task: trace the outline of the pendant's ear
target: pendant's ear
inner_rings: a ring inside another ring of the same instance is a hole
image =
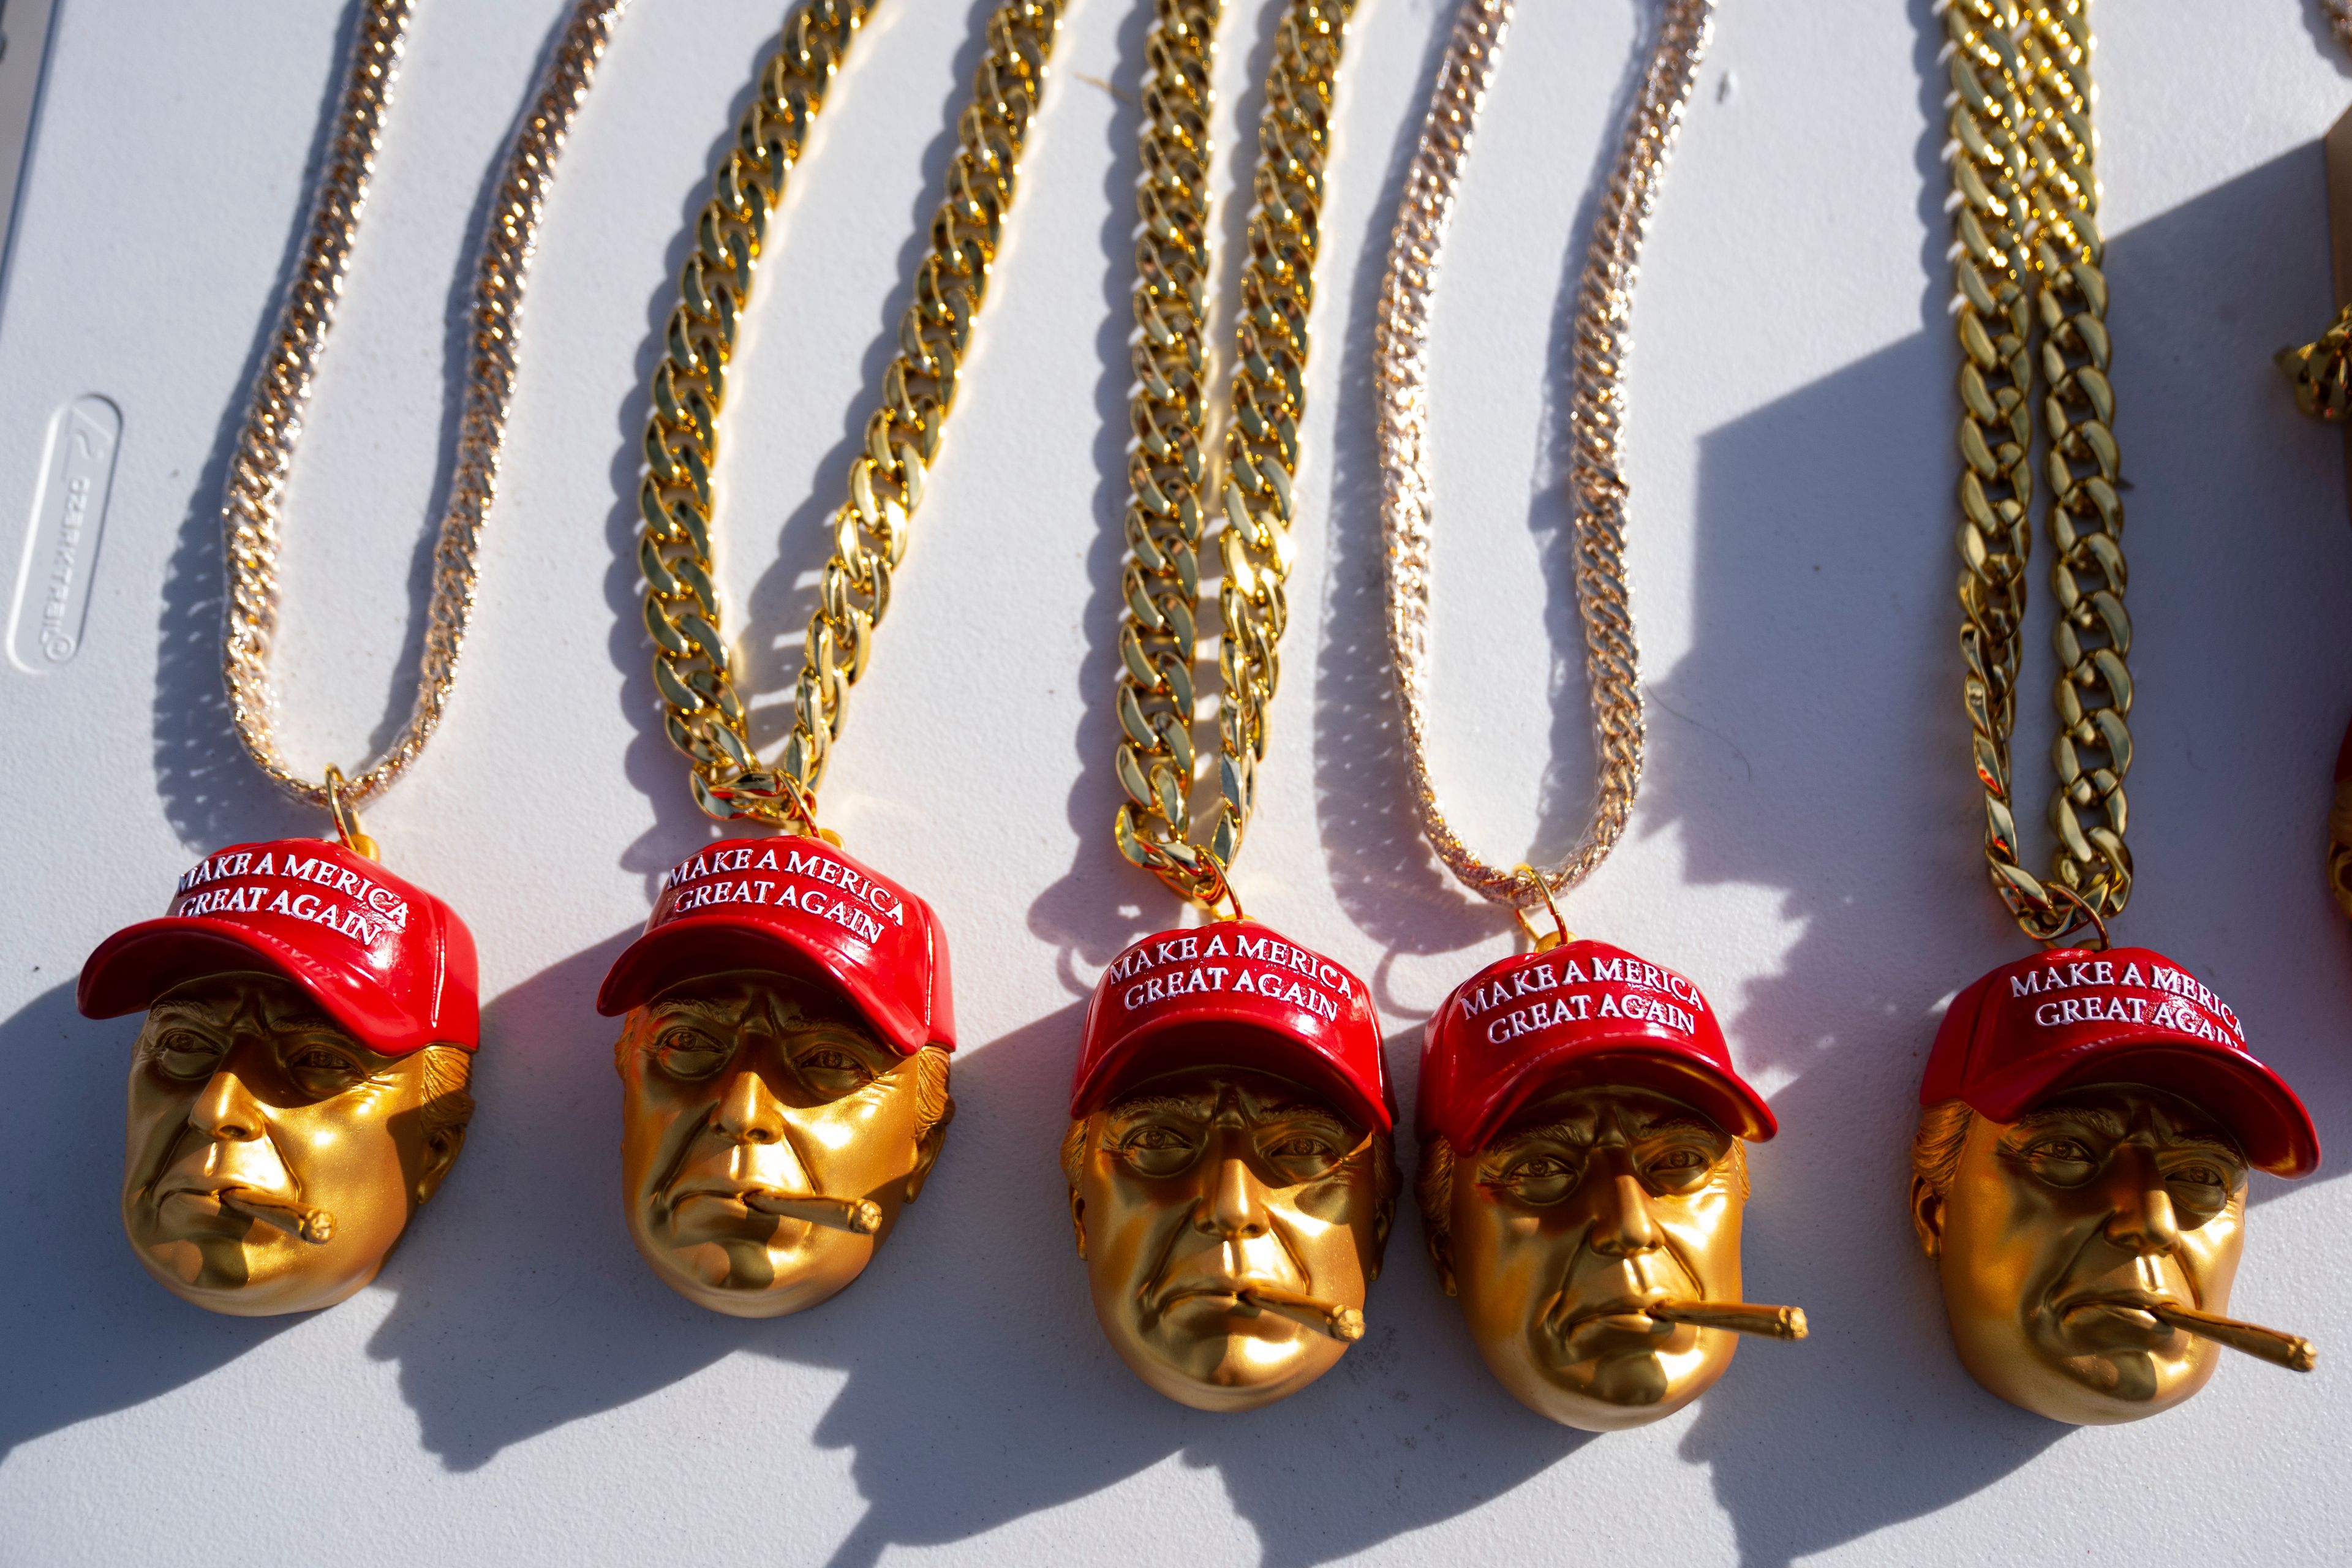
[[[1070,1209],[1076,1254],[1082,1261],[1087,1256],[1084,1222],[1084,1200],[1080,1194],[1080,1184],[1090,1117],[1080,1116],[1073,1119],[1059,1151],[1059,1162],[1068,1186]]]
[[[1387,1133],[1373,1133],[1367,1142],[1377,1141],[1376,1168],[1381,1189],[1372,1226],[1372,1245],[1367,1268],[1367,1282],[1377,1281],[1384,1266],[1385,1247],[1392,1231],[1397,1198],[1402,1189],[1402,1180],[1394,1161],[1392,1135]]]
[[[435,1195],[462,1151],[475,1105],[469,1091],[472,1054],[454,1046],[437,1043],[426,1047],[413,1058],[425,1103],[418,1113],[425,1132],[410,1180],[411,1202],[422,1207]]]
[[[1926,1257],[1931,1260],[1940,1258],[1946,1209],[1944,1196],[1935,1190],[1924,1177],[1914,1174],[1910,1183],[1909,1207],[1916,1232]]]
[[[1423,1219],[1425,1244],[1445,1296],[1458,1296],[1458,1286],[1452,1260],[1450,1220],[1456,1154],[1443,1135],[1432,1135],[1422,1142],[1420,1167],[1415,1184],[1415,1194]]]
[[[945,1133],[953,1114],[951,1103],[947,1114],[930,1127],[916,1141],[915,1163],[905,1183],[904,1194],[906,1201],[911,1203],[918,1198],[943,1148]]]
[[[947,1131],[955,1117],[955,1107],[950,1089],[950,1059],[945,1052],[934,1047],[924,1047],[904,1063],[900,1070],[913,1074],[918,1125],[913,1166],[904,1184],[904,1200],[909,1203],[917,1200],[943,1148]]]
[[[466,1127],[461,1126],[438,1128],[426,1138],[424,1149],[424,1162],[414,1184],[413,1198],[415,1205],[421,1206],[429,1202],[456,1163],[466,1138]]]
[[[1426,1236],[1427,1249],[1437,1273],[1442,1289],[1447,1297],[1458,1296],[1458,1287],[1451,1259],[1450,1238],[1433,1232]]]

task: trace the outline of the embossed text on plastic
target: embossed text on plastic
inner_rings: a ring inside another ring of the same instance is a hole
[[[39,483],[23,550],[8,630],[8,656],[18,668],[34,673],[65,664],[79,650],[121,429],[121,413],[108,398],[88,394],[59,409],[51,422]]]

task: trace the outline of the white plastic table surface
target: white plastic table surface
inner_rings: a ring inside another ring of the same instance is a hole
[[[379,1280],[341,1308],[301,1320],[228,1321],[163,1294],[137,1268],[114,1216],[129,1021],[90,1023],[70,1001],[80,958],[110,929],[162,910],[174,876],[205,848],[324,826],[265,792],[227,731],[217,674],[218,489],[341,63],[342,6],[65,0],[0,310],[0,523],[32,518],[50,421],[91,394],[123,420],[78,652],[50,669],[0,668],[0,1557],[56,1563],[2342,1561],[2352,939],[2318,872],[2331,761],[2352,697],[2352,531],[2336,437],[2296,415],[2269,357],[2331,312],[2318,136],[2352,99],[2352,66],[2308,0],[2098,0],[2104,176],[2130,517],[2138,886],[2126,938],[2185,960],[2247,1017],[2257,1048],[2306,1096],[2337,1159],[2295,1184],[2260,1176],[2234,1309],[2313,1337],[2321,1370],[2299,1379],[2241,1357],[2189,1405],[2114,1429],[2063,1428],[1979,1391],[1952,1351],[1901,1200],[1918,1072],[1937,1009],[1964,982],[2024,946],[1996,911],[1977,848],[1952,601],[1957,351],[1949,331],[1937,31],[1925,0],[1733,0],[1725,9],[1664,199],[1636,305],[1632,565],[1650,700],[1650,768],[1630,841],[1570,906],[1578,927],[1680,966],[1706,985],[1785,1129],[1753,1157],[1747,1288],[1811,1313],[1812,1337],[1748,1346],[1714,1394],[1649,1429],[1591,1438],[1540,1421],[1485,1373],[1403,1212],[1370,1303],[1370,1336],[1312,1390],[1247,1417],[1185,1412],[1143,1389],[1102,1344],[1071,1246],[1055,1145],[1088,988],[1128,938],[1173,921],[1172,900],[1116,858],[1109,838],[1135,83],[1145,13],[1074,0],[994,293],[887,623],[824,795],[848,843],[943,910],[956,948],[959,1116],[938,1174],[867,1278],[798,1319],[748,1324],[706,1313],[639,1264],[619,1221],[612,1028],[590,1000],[655,877],[708,832],[660,736],[630,548],[646,374],[714,153],[781,12],[780,0],[642,0],[625,23],[565,157],[526,308],[527,345],[481,605],[446,728],[412,776],[367,816],[390,864],[448,899],[482,945],[486,1040],[457,1173]],[[1490,854],[1556,855],[1590,797],[1581,655],[1563,569],[1559,450],[1564,330],[1600,174],[1648,5],[1523,8],[1477,148],[1436,324],[1439,769],[1453,809]],[[1449,11],[1430,0],[1362,0],[1341,92],[1301,485],[1300,560],[1262,805],[1237,879],[1250,909],[1376,987],[1401,1097],[1410,1105],[1423,1021],[1507,926],[1441,875],[1417,837],[1404,794],[1381,622],[1370,336],[1387,225]],[[466,286],[461,263],[556,5],[425,0],[322,392],[299,462],[280,664],[295,752],[348,765],[406,710]],[[772,700],[796,666],[834,505],[906,296],[987,1],[884,0],[824,115],[775,233],[725,422],[725,589],[748,663]],[[1229,158],[1255,114],[1273,13],[1238,6],[1221,69]],[[2022,790],[2038,819],[2050,654],[2029,637]]]

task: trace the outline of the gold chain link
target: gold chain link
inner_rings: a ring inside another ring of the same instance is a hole
[[[1959,501],[1965,698],[1986,810],[1985,852],[1993,886],[2022,931],[2039,942],[2054,941],[2077,921],[2074,900],[2099,918],[2120,914],[2132,889],[2124,782],[2131,764],[2129,647],[2118,474],[2091,111],[2088,0],[1948,0],[1957,327],[1962,351]],[[2073,896],[2062,897],[2021,865],[2014,818],[2011,747],[2032,535],[2034,340],[2038,327],[2050,501],[2059,731],[2052,752],[2057,784],[2048,815],[2056,837],[2050,879]]]
[[[1622,441],[1631,308],[1642,246],[1711,28],[1712,0],[1669,0],[1591,236],[1575,314],[1570,481],[1577,504],[1572,557],[1585,638],[1598,776],[1593,815],[1578,849],[1553,870],[1490,865],[1465,845],[1446,817],[1433,780],[1426,740],[1432,505],[1429,468],[1429,324],[1440,265],[1475,123],[1512,14],[1509,0],[1464,0],[1430,102],[1395,225],[1375,331],[1390,650],[1397,676],[1415,806],[1429,841],[1456,879],[1488,900],[1526,910],[1583,880],[1620,840],[1638,791],[1643,756],[1644,715],[1625,564],[1626,506]]]
[[[2322,335],[2310,344],[2281,351],[2274,360],[2290,379],[2297,404],[2303,412],[2330,423],[2343,423],[2352,415],[2352,303],[2346,303]],[[2337,41],[2352,47],[2352,0],[2324,0],[2323,8]],[[2344,868],[2331,861],[2330,885],[2342,889]],[[2339,902],[2347,896],[2339,892]]]
[[[1336,81],[1354,0],[1288,0],[1278,25],[1259,126],[1222,474],[1210,474],[1202,450],[1210,404],[1204,324],[1212,279],[1209,226],[1211,85],[1222,0],[1157,0],[1147,37],[1137,246],[1126,564],[1116,706],[1123,733],[1115,765],[1127,796],[1113,825],[1120,853],[1181,894],[1213,908],[1232,895],[1225,880],[1251,817],[1285,630],[1313,289]],[[1221,510],[1219,800],[1204,842],[1194,842],[1192,795],[1197,770],[1193,731],[1205,494]]]
[[[240,741],[263,773],[294,797],[343,814],[382,791],[419,756],[444,714],[477,596],[480,538],[495,498],[505,426],[513,395],[520,306],[539,224],[562,146],[627,0],[577,0],[513,137],[476,260],[467,384],[449,500],[441,523],[417,691],[404,730],[354,779],[312,782],[295,772],[275,733],[276,702],[269,664],[280,613],[278,567],[286,484],[325,345],[343,289],[404,47],[413,0],[369,0],[362,8],[330,146],[313,194],[306,236],[240,430],[224,495],[227,605],[224,668],[232,715]]]
[[[767,227],[832,78],[871,7],[871,0],[803,0],[758,74],[758,92],[718,167],[668,326],[666,355],[653,374],[640,499],[646,625],[656,646],[653,668],[671,742],[690,760],[696,803],[709,816],[813,831],[815,794],[845,716],[847,689],[863,675],[929,468],[934,462],[1015,190],[1016,174],[1060,23],[1060,0],[1009,0],[992,13],[946,184],[875,410],[834,522],[835,552],[824,569],[795,693],[794,728],[772,766],[757,758],[723,633],[711,540],[718,429],[727,373]]]
[[[2352,413],[2352,304],[2347,304],[2322,335],[2312,343],[2282,351],[2275,361],[2289,378],[2297,405],[2303,412],[2329,423],[2343,423]]]

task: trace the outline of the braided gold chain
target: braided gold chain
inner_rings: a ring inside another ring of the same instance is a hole
[[[1184,897],[1215,906],[1252,815],[1285,629],[1313,288],[1337,77],[1354,0],[1288,0],[1278,24],[1259,126],[1221,474],[1210,473],[1203,453],[1210,393],[1204,324],[1212,279],[1209,221],[1211,83],[1222,0],[1157,0],[1147,37],[1137,241],[1126,565],[1116,700],[1122,732],[1115,766],[1127,796],[1113,825],[1120,853]],[[1206,529],[1204,495],[1220,510],[1219,798],[1204,841],[1195,841],[1192,805],[1201,556]]]
[[[1432,773],[1426,716],[1433,501],[1428,467],[1430,315],[1458,186],[1479,110],[1512,15],[1508,0],[1464,0],[1433,89],[1391,237],[1375,334],[1389,640],[1397,676],[1414,805],[1430,844],[1457,879],[1486,899],[1526,910],[1583,880],[1621,838],[1638,792],[1646,738],[1638,654],[1625,561],[1628,488],[1623,477],[1624,378],[1640,253],[1711,29],[1712,0],[1670,0],[1662,7],[1655,39],[1592,230],[1576,306],[1572,392],[1569,415],[1575,512],[1572,558],[1586,645],[1597,775],[1593,814],[1579,847],[1552,870],[1496,867],[1472,851],[1447,820]]]
[[[224,668],[234,726],[247,752],[265,774],[294,797],[343,814],[383,790],[420,755],[444,714],[478,595],[479,546],[495,496],[506,421],[513,397],[521,302],[541,216],[566,137],[627,0],[576,0],[541,73],[531,105],[515,129],[476,260],[466,387],[451,488],[435,552],[433,585],[415,698],[403,731],[356,775],[346,782],[334,768],[318,783],[301,776],[278,744],[270,658],[278,626],[280,586],[278,572],[287,483],[359,229],[410,20],[413,0],[367,0],[360,13],[331,138],[312,195],[307,231],[240,428],[223,500],[227,598]]]
[[[1986,809],[1985,851],[1993,887],[2026,934],[2048,942],[2074,923],[2077,903],[2103,918],[2121,912],[2132,890],[2124,784],[2133,756],[2127,721],[2132,698],[2118,474],[2091,111],[2088,0],[1947,0],[1958,333],[1962,351],[1958,542],[1966,703]],[[2048,815],[2057,840],[2047,883],[2022,866],[2014,819],[2011,748],[2032,536],[2033,400],[2037,331],[2052,539],[2059,730],[2052,752],[2057,784]]]
[[[803,0],[757,75],[758,89],[717,170],[667,331],[667,354],[653,372],[640,500],[646,626],[656,647],[652,667],[671,742],[691,761],[694,799],[709,816],[814,831],[814,795],[846,714],[847,692],[866,669],[873,629],[882,619],[950,411],[1015,191],[1016,174],[1060,23],[1060,0],[1005,0],[986,22],[986,48],[958,124],[958,143],[881,391],[834,523],[835,551],[821,574],[819,605],[809,622],[791,733],[772,765],[757,757],[724,636],[712,553],[713,473],[726,375],[767,227],[832,78],[871,7],[871,0]]]

